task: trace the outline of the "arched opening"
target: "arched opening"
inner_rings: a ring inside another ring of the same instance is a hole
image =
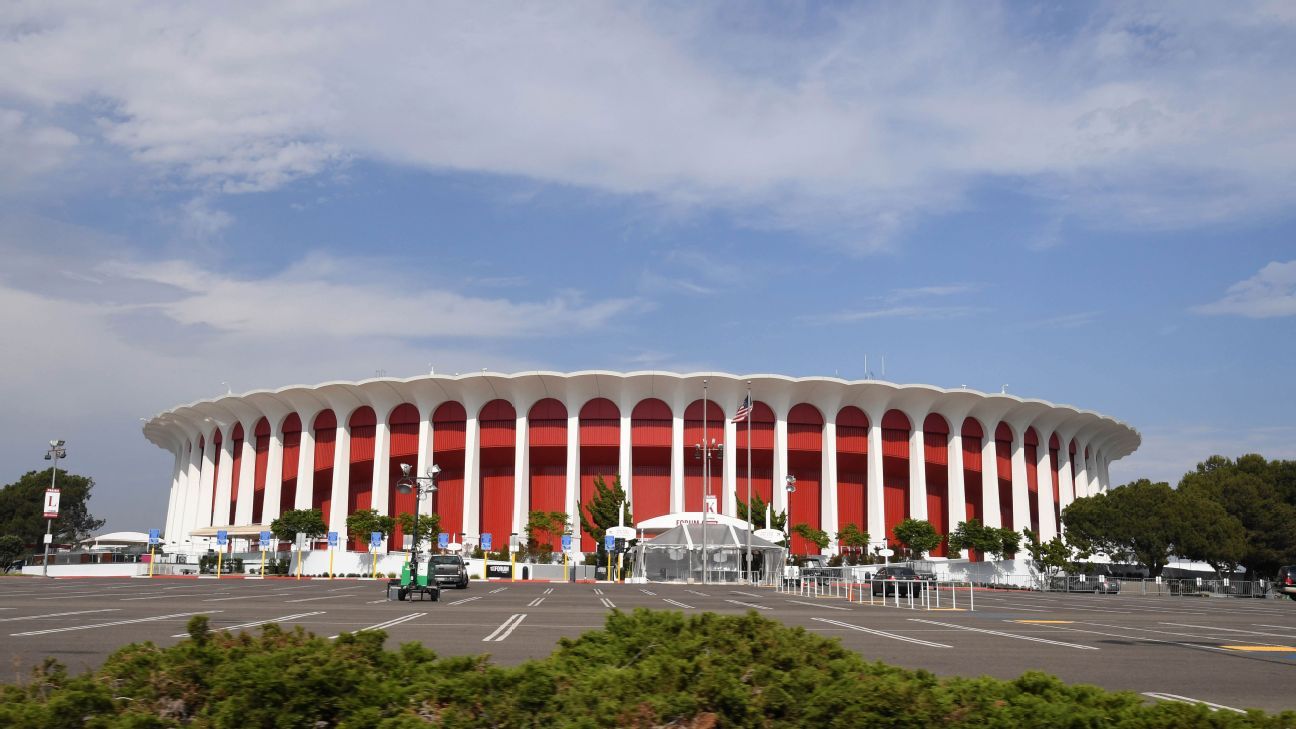
[[[704,418],[703,400],[697,400],[686,407],[684,417],[684,511],[699,512],[703,511],[704,477],[704,462],[697,456],[695,446],[709,443],[714,439],[718,447],[723,443],[725,418],[722,408],[714,401],[707,399]],[[719,504],[722,487],[723,459],[719,454],[710,460],[710,475],[709,492]]]
[[[348,421],[350,436],[349,469],[347,515],[373,507],[373,477],[375,450],[376,424],[376,415],[372,407],[364,406],[354,411]],[[352,551],[366,551],[368,543],[367,535],[357,535],[347,543]],[[345,531],[345,525],[339,525],[339,531]],[[346,539],[348,535],[342,533],[341,538]]]
[[[620,425],[620,414],[616,404],[605,398],[596,398],[586,403],[581,409],[579,415],[580,508],[584,509],[595,496],[595,480],[601,477],[608,486],[612,485],[619,471]],[[586,552],[596,551],[597,547],[592,537],[582,531],[580,550]],[[579,515],[573,522],[580,527]],[[632,512],[638,506],[632,503]]]
[[[424,475],[415,473],[418,463],[420,417],[417,406],[405,402],[392,410],[388,417],[389,435],[388,515],[397,518],[402,514],[413,514],[416,508],[416,495],[412,490],[408,493],[400,493],[397,483],[404,476],[400,464],[408,464],[411,468],[411,475]],[[388,544],[388,551],[400,550],[403,546],[404,533],[398,523]]]
[[[565,406],[555,398],[545,398],[533,405],[528,414],[529,470],[529,510],[567,513],[566,500],[567,414]],[[561,550],[561,533],[547,535],[550,546],[557,552]]]
[[[854,524],[862,531],[868,531],[867,489],[868,481],[868,438],[869,422],[866,414],[858,407],[848,406],[839,410],[836,419],[837,478],[838,500],[838,531],[847,524]]]
[[[882,419],[884,507],[886,538],[895,544],[894,527],[909,516],[909,438],[910,420],[899,410],[889,410]]]
[[[1030,529],[1039,538],[1039,494],[1038,471],[1038,452],[1039,440],[1035,429],[1028,427],[1024,435],[1024,454],[1026,467],[1028,494],[1028,506],[1030,518]]]
[[[264,504],[271,430],[268,420],[264,417],[257,422],[254,431],[254,480],[252,518],[251,523],[261,525],[264,512]]]
[[[815,407],[801,402],[790,409],[788,416],[788,472],[796,477],[795,491],[789,498],[789,517],[794,525],[804,523],[815,529],[821,528],[821,486],[823,417]],[[819,554],[819,547],[795,533],[792,537],[791,551],[795,554]]]
[[[301,443],[302,425],[300,416],[295,412],[288,415],[283,424],[283,450],[281,484],[279,507],[280,515],[295,508]],[[287,542],[280,545],[280,549],[289,549]]]
[[[1053,499],[1053,520],[1054,529],[1060,531],[1060,512],[1061,508],[1060,497],[1060,483],[1059,460],[1060,441],[1056,433],[1052,433],[1049,440],[1049,469]]]
[[[924,419],[924,463],[926,490],[927,519],[942,537],[940,545],[929,554],[944,558],[948,553],[947,537],[950,530],[949,520],[948,477],[948,448],[949,426],[942,416],[932,413]]]
[[[964,475],[966,521],[979,520],[984,522],[983,492],[985,487],[982,454],[984,431],[978,421],[969,417],[964,420],[961,431],[962,441],[962,452]],[[983,557],[974,550],[968,549],[970,561],[980,561]]]
[[[512,517],[515,476],[516,426],[516,411],[510,402],[500,399],[489,401],[481,410],[479,415],[481,472],[479,490],[480,517],[478,526],[480,534],[490,534],[501,539],[501,545],[512,531]]]
[[[315,417],[313,425],[315,444],[313,489],[311,507],[320,511],[326,524],[329,523],[332,500],[332,485],[334,474],[334,457],[336,445],[337,418],[332,410],[324,410]],[[322,544],[317,540],[315,546]]]
[[[636,522],[666,514],[670,511],[672,416],[670,408],[662,400],[651,398],[639,402],[631,412],[632,505]]]
[[[763,504],[771,504],[773,493],[773,466],[775,417],[771,408],[763,402],[755,401],[747,421],[737,424],[735,449],[737,502],[747,503],[748,499],[748,438],[750,433],[751,446],[750,453],[751,467],[750,490],[753,502],[758,495]],[[750,514],[754,528],[764,528],[764,512]]]
[[[455,541],[459,541],[464,528],[465,485],[464,481],[466,430],[466,410],[460,402],[451,401],[441,404],[434,412],[432,417],[433,463],[441,468],[438,480],[438,490],[435,494],[433,508],[441,518],[441,531],[452,535]]]
[[[236,522],[239,488],[241,481],[242,452],[245,436],[243,427],[240,422],[234,427],[231,437],[232,441],[232,462],[230,500],[228,510],[228,518],[226,523],[233,526]]]
[[[219,487],[219,479],[221,458],[223,439],[223,435],[219,429],[215,429],[212,438],[213,447],[212,478],[211,512],[212,526],[217,525],[220,521],[220,512],[216,500]]]
[[[995,431],[996,461],[996,471],[998,483],[1000,515],[1000,526],[1004,528],[1014,528],[1011,462],[1013,432],[1005,422],[1000,422]]]

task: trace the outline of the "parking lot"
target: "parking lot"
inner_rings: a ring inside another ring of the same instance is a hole
[[[1015,677],[1028,670],[1041,670],[1075,682],[1243,708],[1296,709],[1296,602],[1270,599],[1182,598],[996,591],[977,591],[973,612],[960,595],[959,610],[916,610],[778,593],[766,587],[475,582],[466,590],[445,590],[440,602],[388,602],[383,582],[347,580],[137,579],[11,579],[0,583],[0,653],[24,669],[51,655],[75,671],[98,666],[114,648],[138,640],[169,646],[182,639],[186,621],[195,614],[209,615],[213,628],[250,629],[268,622],[300,626],[322,637],[377,627],[389,634],[389,646],[416,640],[444,655],[491,654],[497,662],[509,664],[549,654],[559,638],[601,627],[610,609],[648,608],[692,612],[741,613],[753,609],[763,616],[837,639],[866,658],[947,675]]]

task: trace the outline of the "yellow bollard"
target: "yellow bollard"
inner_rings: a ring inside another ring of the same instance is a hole
[[[568,570],[568,554],[564,551],[563,560],[563,582],[567,582],[569,577]]]
[[[334,550],[331,545],[329,548],[329,579],[331,580],[334,578],[333,567]]]
[[[515,560],[515,553],[512,551],[509,552],[510,560],[510,581],[516,581]]]
[[[262,556],[261,565],[261,577],[264,578],[265,577],[266,557],[266,551],[263,544],[261,551],[261,558]]]
[[[154,548],[150,547],[150,560],[149,575],[150,579],[153,576],[154,572],[155,553]]]
[[[607,578],[610,583],[615,581],[613,576],[612,567],[612,556],[609,551],[607,559]]]
[[[222,563],[223,551],[218,551],[217,576],[218,580],[221,576],[222,572]]]

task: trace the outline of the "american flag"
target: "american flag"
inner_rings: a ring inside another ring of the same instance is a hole
[[[735,414],[731,422],[736,423],[744,422],[750,415],[752,408],[750,397],[750,395],[748,395],[741,404]]]

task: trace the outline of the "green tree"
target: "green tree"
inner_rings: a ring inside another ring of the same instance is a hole
[[[634,523],[631,506],[623,489],[618,474],[611,485],[607,485],[602,476],[597,476],[593,484],[595,492],[589,501],[581,505],[579,517],[583,533],[589,535],[595,542],[600,553],[603,551],[604,536],[608,528],[618,525],[620,517],[622,504],[625,504],[624,524],[630,525]]]
[[[819,528],[813,527],[806,523],[798,523],[791,528],[793,532],[815,545],[820,552],[827,547],[831,540],[828,534]]]
[[[527,545],[527,553],[532,557],[546,562],[556,549],[556,543],[567,529],[568,523],[568,513],[559,511],[550,511],[534,510],[529,512],[526,532],[528,540]]]
[[[1248,551],[1247,531],[1240,521],[1228,513],[1224,506],[1201,495],[1190,491],[1181,491],[1176,494],[1183,524],[1176,542],[1176,551],[1180,557],[1206,562],[1218,573],[1232,573],[1247,555]]]
[[[389,539],[395,529],[396,521],[393,517],[379,514],[375,509],[362,509],[354,512],[347,516],[345,524],[350,540],[358,546],[369,544],[370,536],[373,532],[379,532]]]
[[[1078,560],[1088,559],[1089,555],[1083,552],[1079,552],[1069,543],[1063,535],[1057,535],[1047,542],[1041,542],[1035,532],[1029,529],[1023,529],[1022,533],[1027,551],[1035,568],[1048,577],[1054,577],[1063,571],[1074,572]]]
[[[906,547],[912,559],[921,559],[923,553],[932,551],[940,545],[942,538],[931,523],[925,520],[911,519],[904,519],[893,528],[893,534],[896,540]]]
[[[758,493],[752,492],[752,523],[755,529],[764,528],[764,519],[768,505]],[[772,510],[770,520],[770,528],[784,532],[787,516],[786,511],[780,512]],[[737,518],[746,521],[748,512],[748,504],[735,493]]]
[[[1160,575],[1185,528],[1185,521],[1175,493],[1167,483],[1141,479],[1100,494],[1075,500],[1063,512],[1063,520],[1070,538],[1084,551],[1100,551],[1119,561],[1133,557],[1153,578]]]
[[[52,469],[27,472],[15,482],[0,488],[0,534],[16,535],[25,544],[41,543],[46,530],[46,521],[43,515],[44,493],[51,486]],[[95,519],[88,509],[88,504],[94,484],[94,479],[59,469],[56,486],[60,491],[59,515],[51,525],[54,542],[75,542],[86,538],[105,524],[104,520]]]
[[[9,534],[0,537],[0,568],[7,572],[9,565],[23,555],[26,550],[26,545],[20,537]]]
[[[288,510],[271,522],[270,530],[276,538],[290,542],[295,542],[298,534],[303,534],[309,539],[316,539],[324,535],[327,531],[327,526],[319,509]]]
[[[1019,549],[1021,536],[1018,532],[1010,528],[991,528],[997,537],[997,545],[989,552],[1000,559],[1006,559],[1015,556]]]
[[[435,545],[441,529],[441,517],[438,513],[431,514],[420,514],[418,520],[418,528],[417,543],[420,547],[420,551],[428,549],[428,545]],[[396,521],[403,536],[414,536],[414,515],[409,512],[402,512],[396,517]]]
[[[949,536],[949,548],[955,551],[972,550],[981,555],[997,554],[1002,543],[996,528],[984,526],[977,518],[958,523],[955,529]]]
[[[1180,492],[1214,501],[1239,522],[1244,531],[1245,549],[1237,562],[1247,568],[1253,578],[1260,575],[1272,576],[1279,566],[1296,562],[1296,531],[1290,527],[1296,520],[1296,461],[1266,461],[1262,456],[1251,454],[1240,457],[1235,461],[1219,456],[1210,457],[1181,479],[1179,487]],[[1189,546],[1195,549],[1198,545],[1190,540]]]

